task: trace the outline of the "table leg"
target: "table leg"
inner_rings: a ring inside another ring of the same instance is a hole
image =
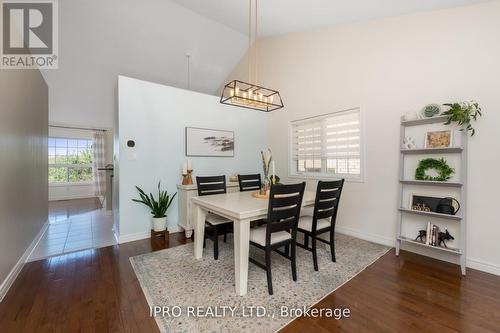
[[[206,211],[199,206],[195,204],[195,218],[194,241],[194,255],[196,259],[202,259],[203,249],[204,233],[205,229]]]
[[[235,268],[235,279],[236,293],[241,296],[246,295],[247,291],[248,274],[249,252],[249,246],[250,220],[234,220],[234,246]]]

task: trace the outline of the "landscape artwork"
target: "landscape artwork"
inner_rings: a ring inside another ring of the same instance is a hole
[[[445,130],[443,131],[431,131],[426,133],[426,137],[425,148],[450,148],[452,145],[452,134],[451,130]]]
[[[186,156],[203,156],[226,157],[234,157],[234,132],[230,131],[210,129],[189,127],[186,127],[185,145],[186,149]]]

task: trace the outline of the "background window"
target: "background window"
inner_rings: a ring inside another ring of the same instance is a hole
[[[86,139],[58,138],[49,138],[48,145],[49,177],[49,183],[87,183],[93,181],[92,164],[93,153],[92,144],[92,140]]]
[[[291,175],[302,176],[308,176],[320,178],[327,177],[337,178],[356,179],[362,180],[362,152],[362,127],[359,108],[291,122],[291,155],[290,153]]]

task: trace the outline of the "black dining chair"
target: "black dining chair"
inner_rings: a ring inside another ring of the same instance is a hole
[[[266,270],[267,276],[268,291],[271,296],[273,293],[271,267],[271,254],[273,251],[292,261],[291,262],[292,275],[293,281],[297,281],[296,262],[296,245],[297,225],[298,221],[305,188],[305,182],[302,183],[289,185],[272,185],[270,190],[267,220],[267,224],[250,230],[250,244],[265,251],[265,264],[259,262],[253,258],[249,258],[249,261]],[[285,253],[277,249],[282,247],[286,247]]]
[[[238,177],[239,187],[241,192],[245,191],[258,190],[261,188],[261,175],[259,174],[251,174],[247,175],[238,175]]]
[[[230,229],[232,221],[226,218],[210,212],[208,212],[205,219],[206,223],[205,230],[207,234],[211,234],[214,245],[214,259],[218,261],[218,239],[220,235],[224,234],[224,242],[226,241],[227,233],[231,231]],[[226,180],[224,175],[222,176],[200,177],[196,177],[198,196],[203,196],[226,193]]]
[[[316,240],[330,245],[330,250],[333,263],[336,261],[334,241],[335,227],[336,219],[341,195],[344,183],[344,179],[337,181],[319,181],[317,187],[315,202],[312,216],[307,215],[305,216],[301,215],[298,224],[298,232],[304,233],[304,244],[297,243],[297,245],[307,250],[312,252],[314,269],[318,271],[317,251]],[[330,231],[329,241],[317,237]],[[309,238],[311,238],[312,247],[309,249]]]

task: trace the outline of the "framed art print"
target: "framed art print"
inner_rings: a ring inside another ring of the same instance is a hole
[[[450,130],[443,130],[441,131],[432,131],[426,132],[425,141],[425,148],[451,148],[452,146],[452,131]]]
[[[186,127],[185,132],[185,140],[186,156],[195,156],[218,157],[234,157],[234,132],[230,131],[210,129],[190,127]]]

